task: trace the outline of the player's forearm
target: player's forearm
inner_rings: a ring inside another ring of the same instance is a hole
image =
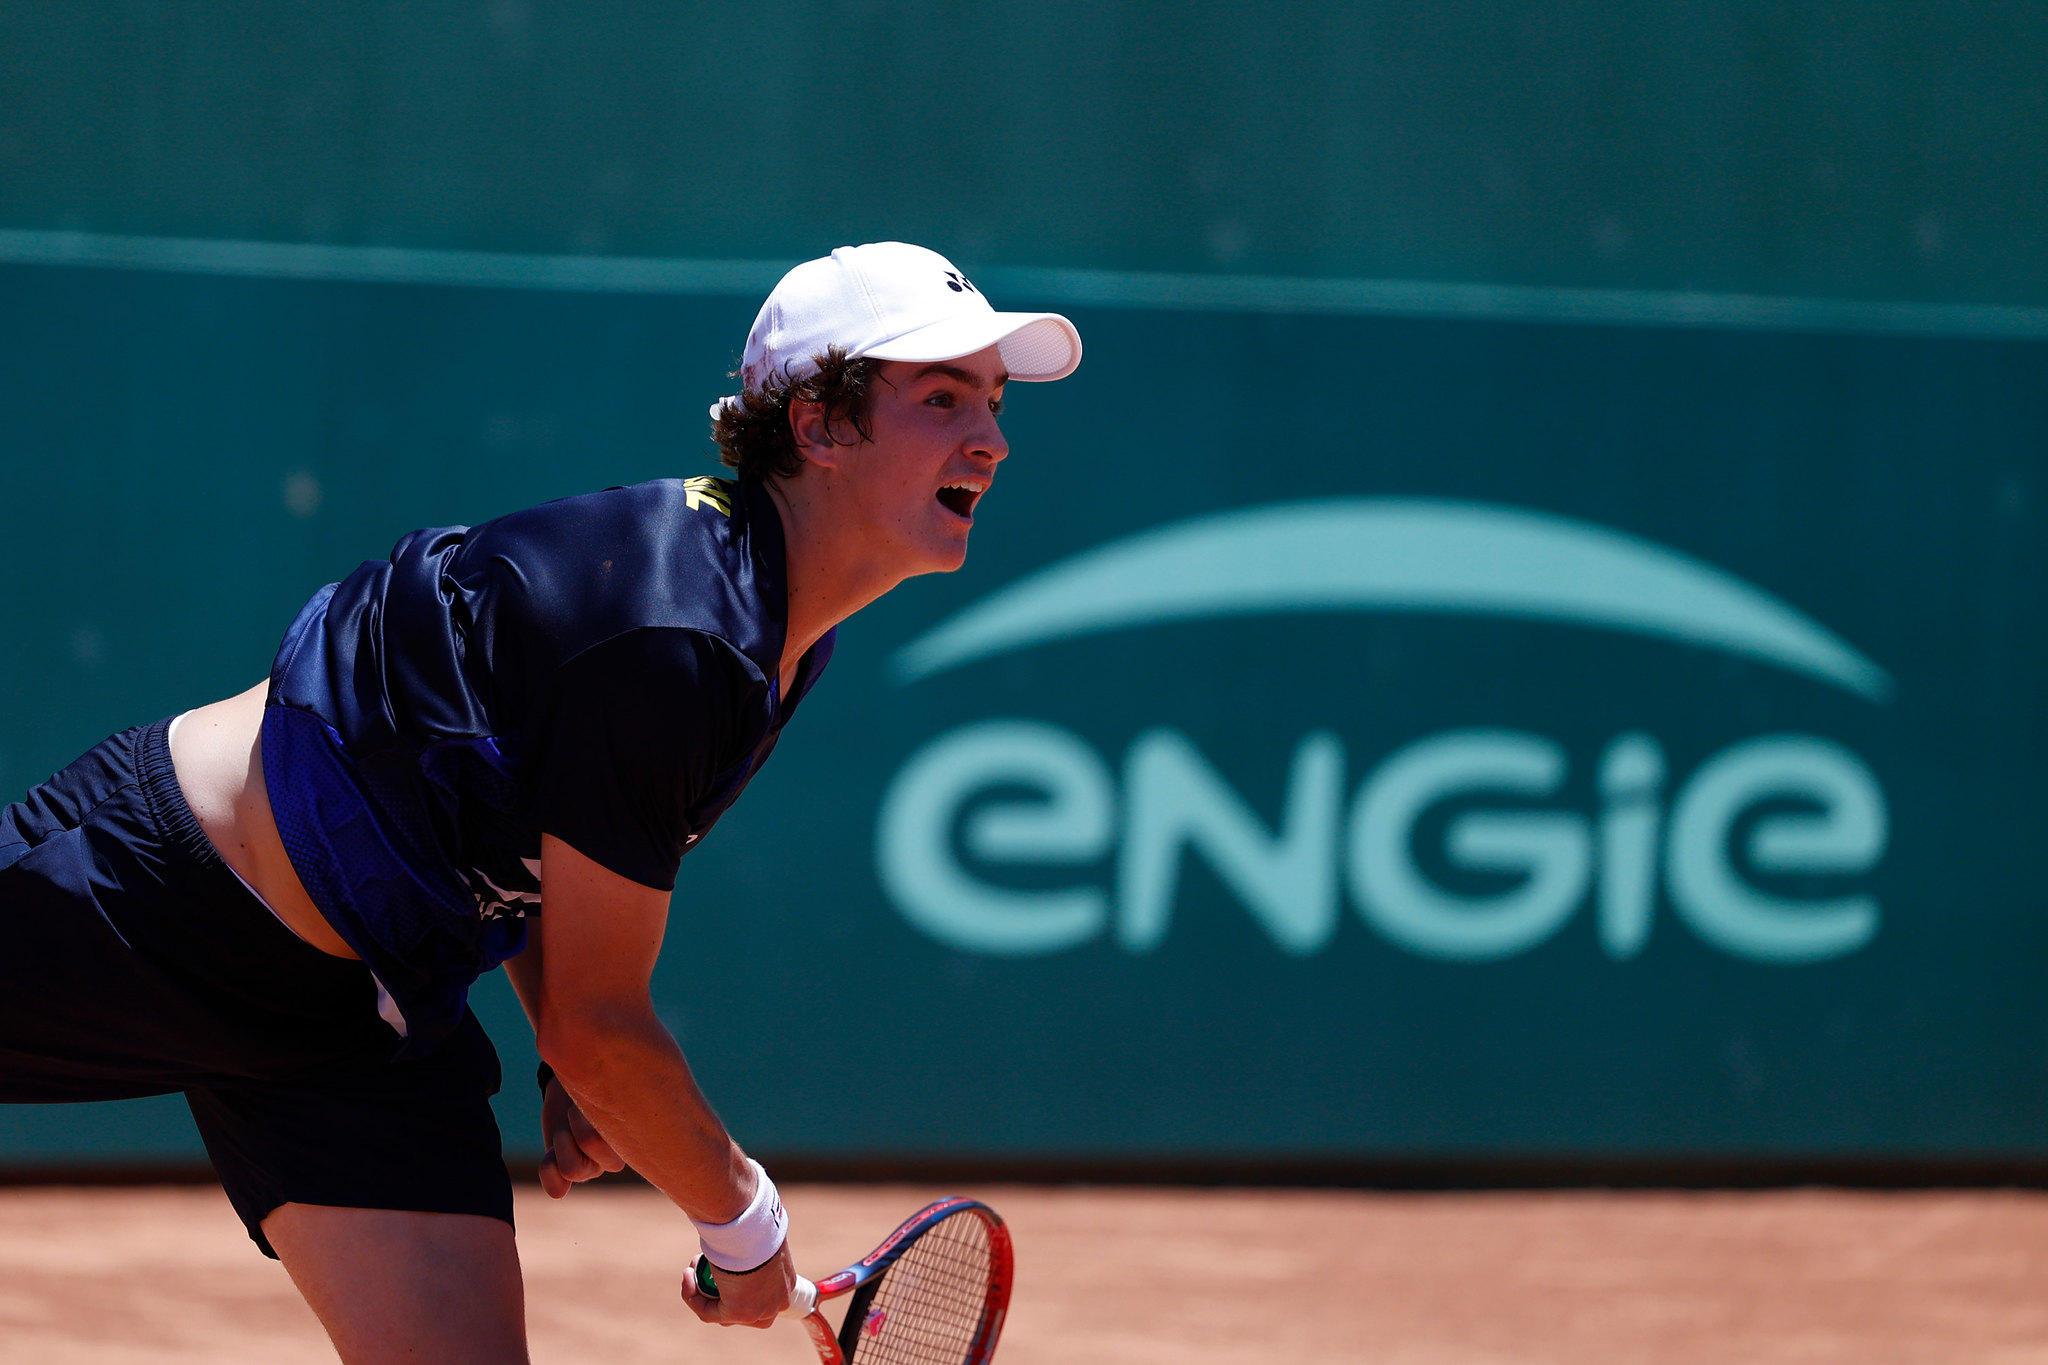
[[[741,1214],[753,1192],[753,1176],[745,1158],[697,1086],[681,1050],[650,1007],[622,1016],[548,1018],[539,1033],[542,1053],[584,1113],[628,1164],[662,1191],[690,1217],[701,1222],[724,1223]]]

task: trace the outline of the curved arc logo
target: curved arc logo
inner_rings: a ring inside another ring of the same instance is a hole
[[[1801,673],[1880,702],[1889,696],[1892,681],[1879,666],[1796,609],[1718,568],[1636,537],[1567,518],[1486,504],[1416,499],[1336,499],[1220,513],[1140,533],[1051,566],[969,608],[901,649],[892,661],[900,681],[910,682],[962,664],[1038,644],[1142,625],[1240,614],[1347,609],[1417,610],[1531,617],[1629,631],[1721,649]]]
[[[885,792],[877,827],[877,870],[887,896],[914,926],[956,949],[1004,957],[1060,952],[1109,935],[1128,952],[1148,953],[1166,938],[1183,855],[1199,853],[1283,954],[1313,955],[1333,938],[1346,900],[1372,930],[1405,950],[1444,961],[1492,961],[1534,949],[1590,900],[1604,952],[1621,961],[1644,948],[1661,885],[1679,919],[1703,941],[1740,958],[1782,964],[1820,961],[1862,948],[1878,932],[1879,906],[1869,893],[1797,898],[1757,885],[1728,853],[1739,838],[1752,873],[1850,879],[1874,869],[1888,842],[1887,806],[1877,778],[1857,755],[1827,738],[1790,734],[1751,736],[1712,755],[1666,797],[1667,763],[1659,741],[1638,731],[1616,735],[1596,761],[1598,808],[1590,813],[1529,806],[1559,794],[1570,764],[1562,744],[1541,735],[1505,729],[1458,729],[1409,742],[1365,774],[1347,803],[1343,741],[1319,730],[1296,745],[1277,827],[1266,824],[1186,735],[1161,726],[1138,735],[1117,771],[1081,736],[1042,721],[1018,718],[973,722],[931,740],[902,766]],[[900,650],[893,664],[904,682],[1028,646],[1145,624],[1254,613],[1354,608],[1455,611],[1587,624],[1723,649],[1883,702],[1893,686],[1884,670],[1824,627],[1766,592],[1708,564],[1606,528],[1498,506],[1423,500],[1332,500],[1226,512],[1161,528],[1077,555],[992,595]],[[1507,809],[1464,808],[1443,828],[1441,853],[1455,868],[1508,876],[1507,891],[1460,896],[1432,881],[1413,856],[1418,825],[1430,809],[1486,796],[1513,798]],[[1115,853],[1110,883],[1027,891],[988,884],[963,864],[955,843],[981,863],[1080,869]],[[995,788],[1030,791],[1030,799],[984,800]]]

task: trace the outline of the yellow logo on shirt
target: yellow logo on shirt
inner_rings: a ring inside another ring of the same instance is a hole
[[[724,516],[730,518],[735,487],[731,481],[705,476],[685,478],[684,483],[686,506],[694,511],[707,503]]]

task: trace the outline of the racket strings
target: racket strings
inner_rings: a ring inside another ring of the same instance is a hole
[[[979,1217],[955,1214],[923,1233],[881,1277],[848,1359],[862,1365],[964,1365],[976,1340],[989,1298],[992,1258],[987,1226]]]

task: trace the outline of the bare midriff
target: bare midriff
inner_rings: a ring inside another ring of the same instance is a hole
[[[267,684],[259,684],[240,695],[190,711],[179,722],[170,748],[175,774],[182,793],[205,834],[223,859],[301,939],[331,956],[357,958],[307,895],[285,851],[268,799],[261,758],[260,738]]]

